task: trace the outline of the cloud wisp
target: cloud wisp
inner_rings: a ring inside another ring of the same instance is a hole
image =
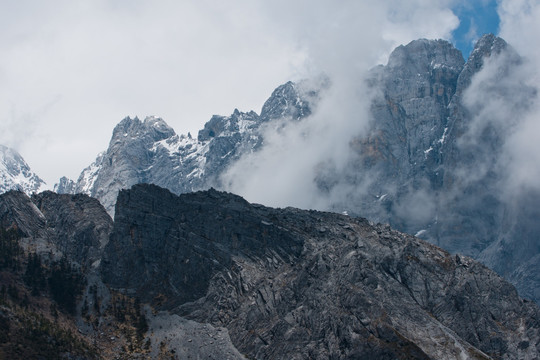
[[[275,206],[296,206],[307,208],[326,209],[333,203],[345,202],[347,196],[369,186],[369,176],[353,186],[345,182],[336,184],[327,192],[321,191],[319,181],[322,173],[333,175],[344,173],[352,158],[351,141],[364,133],[370,120],[369,113],[373,92],[367,85],[366,78],[369,69],[378,63],[386,60],[391,49],[399,44],[408,42],[419,37],[448,38],[458,23],[457,17],[444,5],[419,0],[411,2],[384,1],[376,3],[347,2],[347,7],[337,7],[331,2],[319,2],[314,6],[304,2],[297,2],[283,18],[282,30],[292,35],[303,44],[309,60],[309,71],[303,75],[308,78],[316,78],[321,72],[330,79],[331,86],[325,90],[313,114],[302,122],[286,121],[278,125],[279,131],[270,126],[264,133],[265,145],[261,151],[246,156],[231,167],[223,179],[229,190],[244,196],[249,200]],[[300,21],[292,21],[293,16],[298,13],[304,14]],[[275,7],[280,8],[280,1]],[[428,21],[417,21],[421,18]]]
[[[516,1],[501,1],[499,8],[499,14],[501,18],[501,36],[511,44],[523,58],[523,63],[520,67],[520,72],[511,78],[517,86],[525,85],[533,89],[532,103],[527,106],[520,106],[517,111],[509,115],[510,121],[519,123],[509,135],[505,145],[505,153],[507,157],[507,190],[510,194],[521,189],[533,189],[540,192],[540,143],[539,139],[540,129],[540,65],[540,49],[537,36],[540,32],[540,2],[527,0],[518,0]]]
[[[491,190],[503,201],[510,201],[528,191],[540,191],[540,143],[539,139],[540,129],[540,98],[538,92],[540,88],[540,51],[536,45],[540,26],[535,19],[540,19],[540,4],[534,1],[521,0],[517,1],[500,1],[498,10],[501,21],[501,29],[500,36],[508,42],[509,49],[484,60],[483,68],[473,77],[471,85],[463,94],[463,102],[470,114],[470,122],[466,133],[461,140],[461,148],[474,152],[474,156],[479,160],[474,167],[462,169],[461,178],[463,182],[472,182],[489,176],[497,178],[496,188]]]

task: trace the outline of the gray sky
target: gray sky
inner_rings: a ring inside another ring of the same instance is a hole
[[[460,23],[451,9],[465,0],[432,1],[428,0],[335,1],[279,0],[272,1],[240,0],[218,1],[116,0],[70,1],[0,0],[0,142],[19,151],[34,171],[51,186],[63,175],[76,179],[82,169],[92,162],[98,152],[106,149],[114,126],[125,116],[159,115],[179,133],[196,133],[213,114],[229,115],[235,109],[257,112],[275,87],[289,80],[296,80],[322,71],[348,79],[349,74],[385,61],[388,54],[396,45],[421,37],[451,39],[451,33]],[[538,1],[526,0],[501,1],[514,18],[536,6]]]

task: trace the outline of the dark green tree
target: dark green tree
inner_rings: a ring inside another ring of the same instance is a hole
[[[0,270],[4,269],[8,269],[17,270],[20,264],[20,258],[23,253],[22,249],[19,244],[20,237],[15,229],[8,229],[0,228]]]
[[[46,279],[45,270],[42,264],[41,257],[34,253],[33,253],[28,256],[28,260],[26,270],[23,278],[25,282],[31,289],[33,297],[39,295],[46,287]]]
[[[62,258],[62,259],[51,264],[51,272],[48,281],[51,294],[53,298],[60,308],[71,314],[75,314],[76,308],[76,302],[77,296],[81,295],[84,285],[84,277],[80,271],[75,266],[74,268],[66,258]]]

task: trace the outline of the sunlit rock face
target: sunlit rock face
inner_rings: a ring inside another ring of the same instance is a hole
[[[59,193],[85,193],[99,199],[111,215],[114,211],[114,206],[118,191],[139,183],[153,183],[167,188],[176,193],[182,193],[214,186],[220,187],[220,176],[232,162],[239,158],[242,154],[254,151],[261,146],[262,137],[259,131],[261,124],[276,119],[299,119],[309,114],[309,102],[306,98],[314,94],[303,95],[297,85],[290,82],[277,88],[263,107],[261,116],[252,111],[247,113],[236,110],[229,116],[214,115],[205,125],[196,138],[189,135],[178,135],[161,118],[149,117],[142,121],[137,118],[125,118],[115,127],[108,149],[97,157],[96,161],[82,172],[74,187],[66,186],[68,180],[64,179],[58,186]]]

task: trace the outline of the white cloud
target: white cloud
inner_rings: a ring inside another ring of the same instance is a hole
[[[76,178],[80,170],[89,164],[98,152],[106,148],[114,125],[127,115],[159,115],[180,133],[195,132],[214,114],[230,114],[234,108],[258,111],[272,90],[281,83],[324,71],[335,79],[343,78],[343,86],[353,86],[366,68],[384,60],[393,47],[419,37],[447,38],[459,22],[449,9],[452,1],[435,2],[426,0],[403,1],[389,0],[375,2],[357,1],[252,1],[247,0],[182,2],[167,0],[151,1],[113,1],[22,0],[15,2],[1,2],[0,8],[0,143],[15,147],[51,186],[62,174]]]
[[[390,0],[375,2],[344,1],[341,7],[330,1],[300,1],[285,5],[283,1],[274,2],[269,11],[280,21],[280,31],[287,33],[302,45],[308,55],[310,68],[305,77],[314,77],[320,72],[329,76],[332,84],[324,95],[314,114],[303,122],[288,122],[277,136],[274,128],[265,132],[265,147],[260,151],[243,158],[230,169],[224,178],[229,190],[241,194],[249,200],[275,206],[292,206],[323,209],[331,202],[336,203],[348,196],[353,189],[335,186],[329,194],[322,194],[317,187],[316,178],[321,174],[317,169],[325,168],[327,172],[341,173],[351,155],[349,144],[353,137],[360,135],[367,125],[370,102],[370,92],[366,89],[364,80],[367,70],[381,61],[385,61],[389,53],[395,46],[422,37],[449,39],[451,31],[459,24],[457,18],[444,4],[421,0],[406,2]]]
[[[215,113],[228,114],[236,107],[246,110],[258,110],[272,89],[292,76],[303,59],[301,52],[286,39],[275,36],[270,22],[262,14],[258,4],[245,1],[216,2],[132,1],[53,1],[45,2],[24,0],[19,2],[1,2],[0,14],[0,143],[17,147],[36,172],[45,177],[51,187],[60,175],[77,176],[81,169],[90,163],[98,152],[106,148],[113,126],[127,115],[160,115],[179,132],[196,131]]]
[[[534,189],[540,191],[540,135],[540,98],[538,92],[540,88],[540,49],[538,37],[540,33],[540,2],[532,0],[505,0],[500,3],[498,10],[501,21],[501,27],[500,36],[509,42],[524,58],[524,63],[521,67],[521,76],[514,77],[514,81],[527,85],[535,89],[537,93],[533,104],[528,108],[514,113],[511,118],[514,122],[518,122],[518,126],[511,134],[506,143],[507,166],[506,171],[509,175],[507,185],[511,187],[506,190],[511,194],[524,189]]]

